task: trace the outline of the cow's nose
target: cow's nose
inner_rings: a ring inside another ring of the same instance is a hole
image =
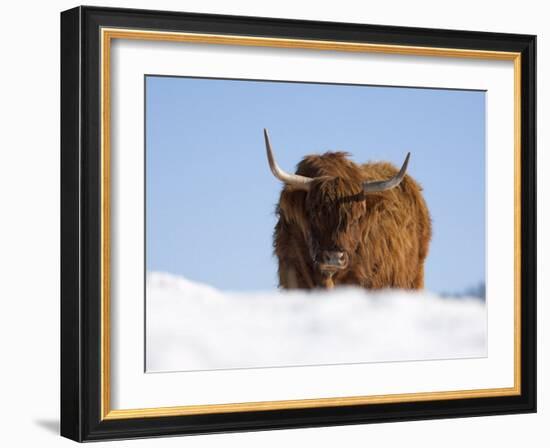
[[[337,267],[341,267],[345,266],[347,262],[347,258],[345,252],[341,251],[322,251],[322,259],[324,264]]]

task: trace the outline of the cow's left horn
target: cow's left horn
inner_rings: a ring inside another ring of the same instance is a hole
[[[406,157],[404,162],[399,172],[392,178],[384,181],[380,181],[364,182],[363,186],[364,192],[369,193],[379,192],[391,189],[399,185],[405,176],[410,156],[410,151]]]
[[[311,182],[314,180],[308,177],[295,174],[290,174],[284,171],[280,168],[275,160],[272,149],[267,129],[264,129],[264,135],[265,141],[268,160],[270,168],[274,176],[286,184],[290,186],[305,190],[309,190]]]

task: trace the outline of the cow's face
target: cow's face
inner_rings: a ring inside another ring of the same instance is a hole
[[[353,258],[361,239],[360,225],[366,211],[365,195],[381,192],[397,187],[405,176],[410,154],[407,155],[400,171],[388,180],[363,180],[360,168],[351,169],[355,165],[349,161],[343,161],[346,153],[328,153],[323,156],[325,163],[336,162],[342,163],[348,168],[340,170],[335,166],[323,172],[337,173],[329,177],[317,173],[313,178],[309,173],[293,174],[285,172],[276,163],[267,130],[263,129],[268,161],[271,172],[291,190],[305,192],[305,216],[296,216],[292,219],[300,226],[309,247],[311,259],[320,278],[320,286],[333,287],[332,277],[336,274],[344,272],[353,262]],[[355,175],[349,175],[352,170]]]
[[[362,184],[336,177],[318,178],[312,183],[305,200],[305,207],[307,227],[307,241],[312,262],[320,275],[330,277],[339,272],[345,271],[353,262],[354,255],[361,239],[360,219],[365,215],[366,207]]]

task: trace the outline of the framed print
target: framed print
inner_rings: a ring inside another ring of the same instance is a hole
[[[61,282],[61,434],[80,441],[536,412],[536,319],[535,36],[88,7],[79,7],[61,13]]]

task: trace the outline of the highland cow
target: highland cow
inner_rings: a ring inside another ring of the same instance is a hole
[[[273,175],[284,183],[277,208],[278,221],[274,233],[274,252],[278,260],[279,287],[287,289],[331,288],[338,285],[355,285],[370,289],[392,288],[421,289],[424,285],[424,266],[431,236],[431,222],[429,212],[418,183],[406,174],[410,152],[399,170],[387,162],[359,164],[352,162],[346,152],[327,152],[321,155],[310,155],[303,158],[294,175],[283,171],[276,163],[267,130],[264,131],[268,162]]]

